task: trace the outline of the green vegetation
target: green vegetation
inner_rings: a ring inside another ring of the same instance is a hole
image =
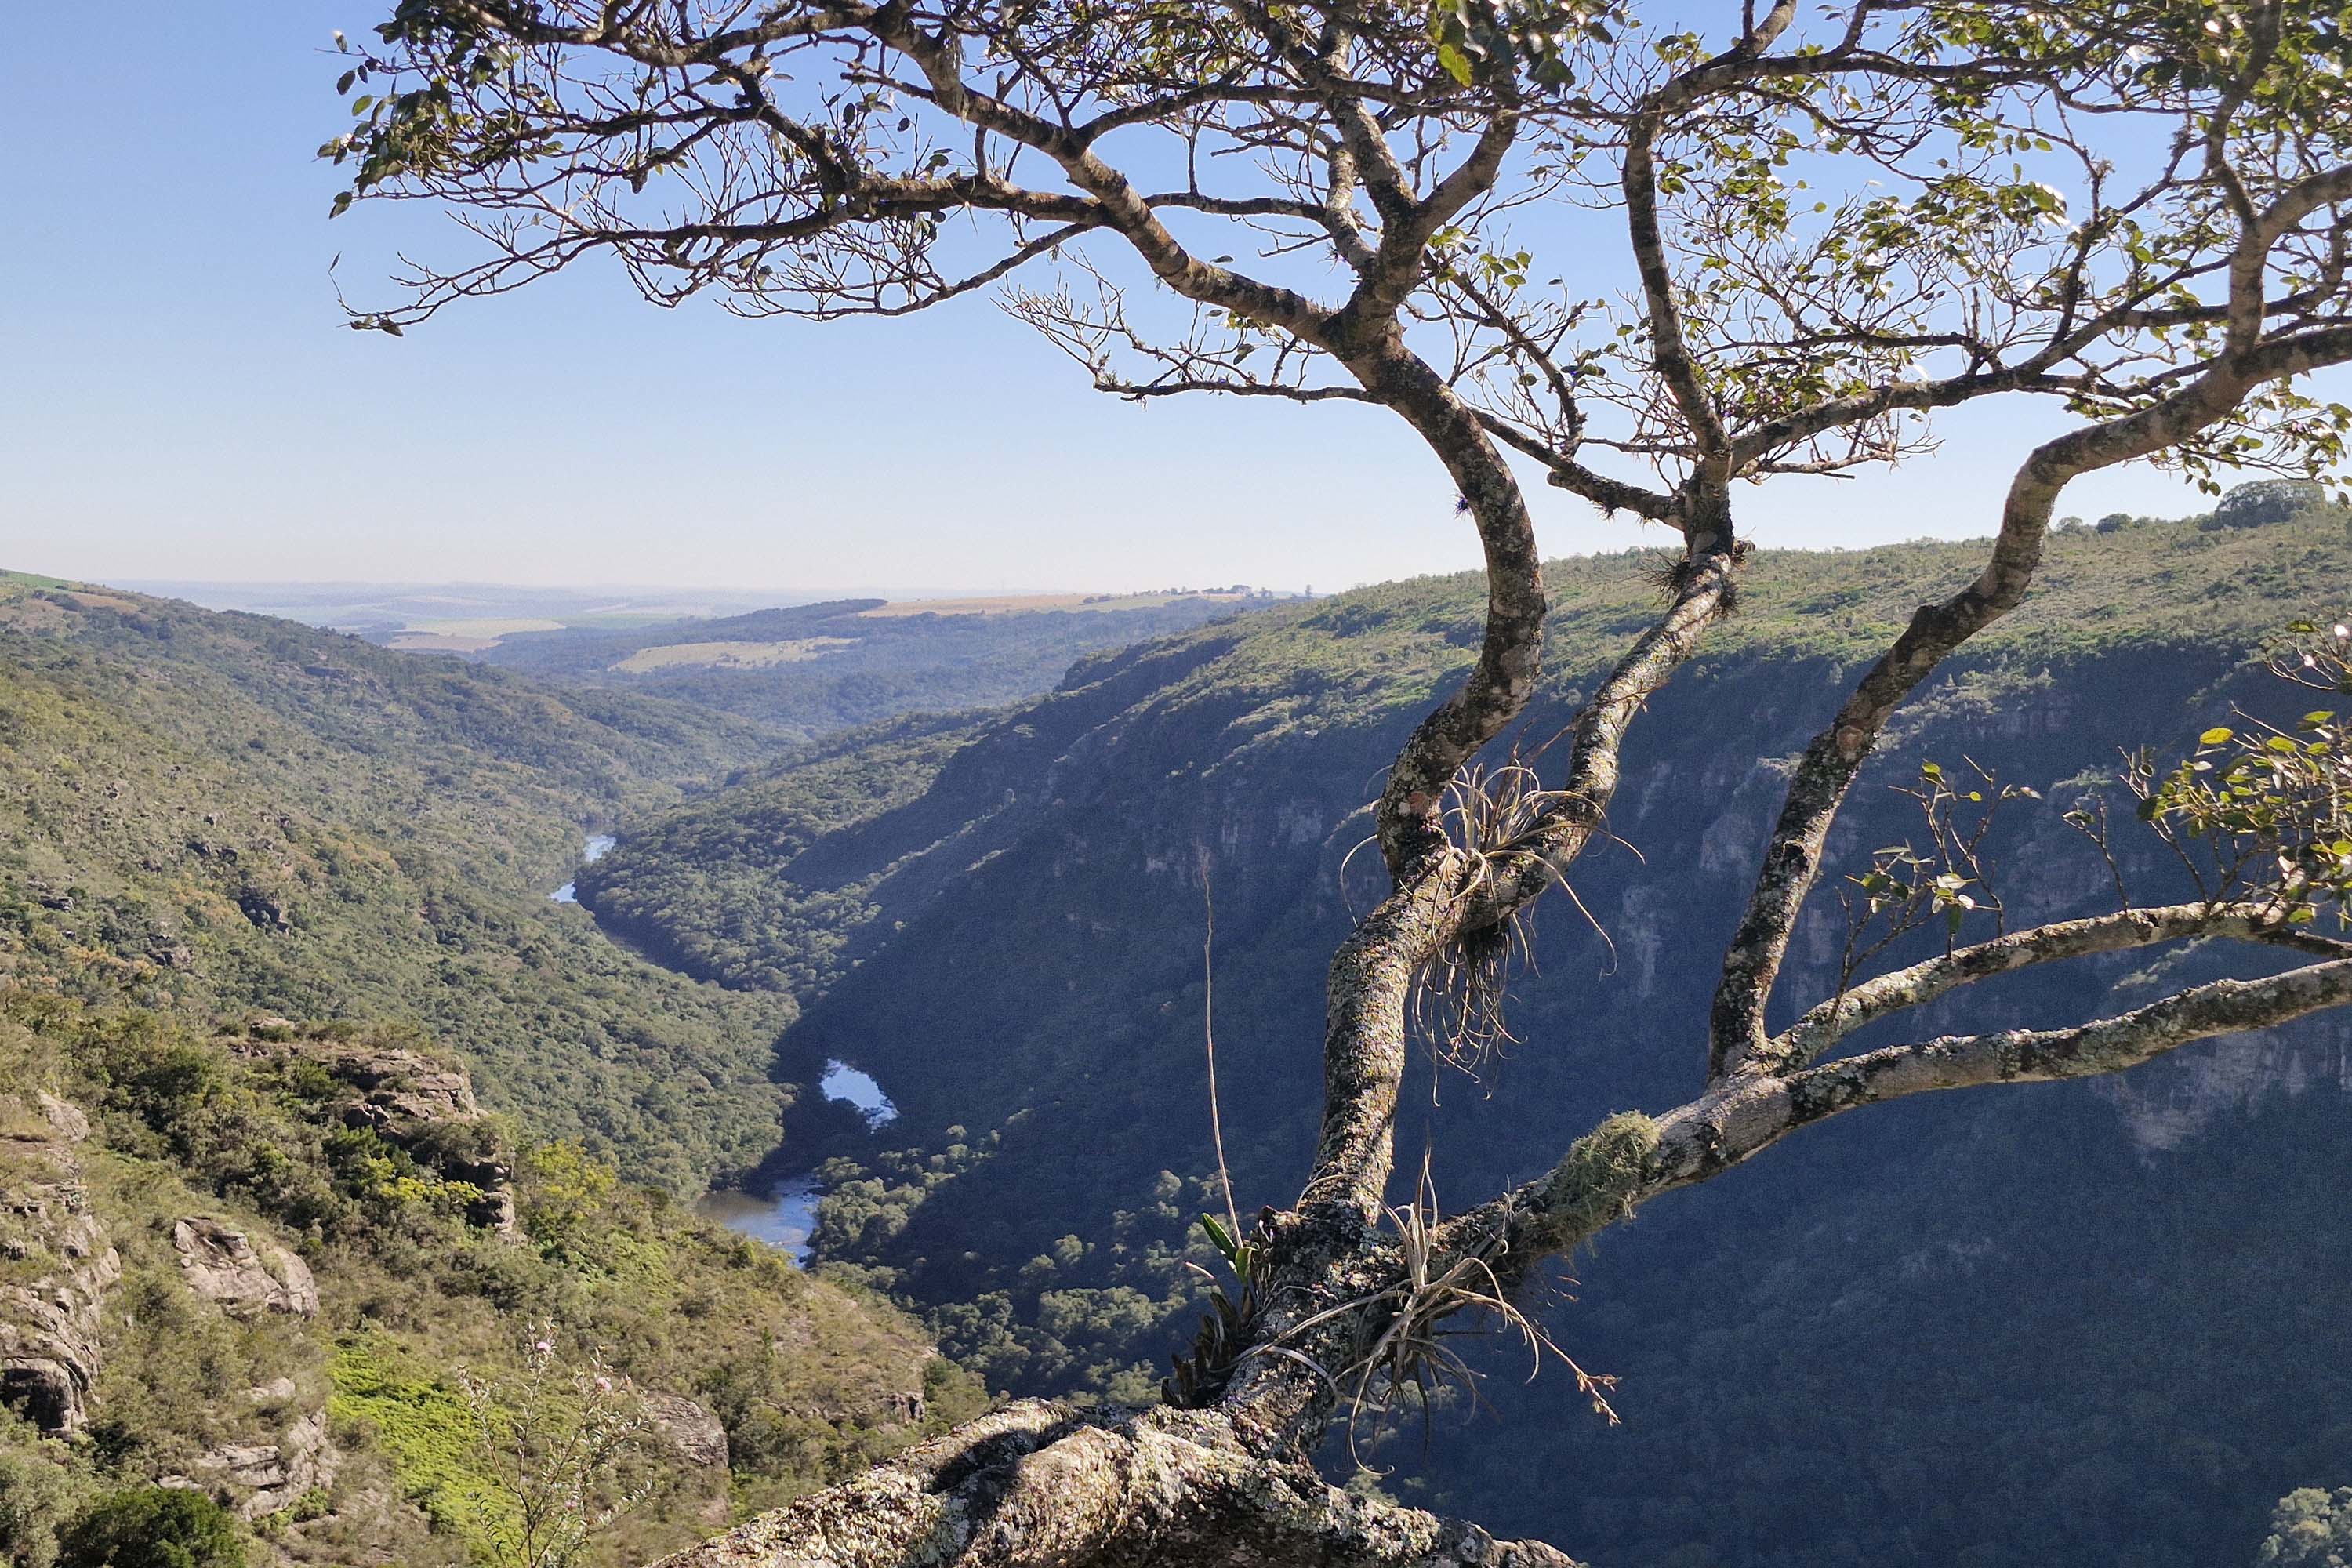
[[[2271,1534],[2265,1539],[2256,1559],[2257,1568],[2352,1568],[2352,1488],[2337,1488],[2333,1493],[2319,1488],[2304,1488],[2281,1500],[2273,1515]]]
[[[633,1174],[690,1194],[714,1172],[752,1163],[772,1144],[782,1090],[767,1078],[772,1039],[793,1013],[784,998],[735,996],[682,981],[620,952],[579,911],[547,900],[578,859],[583,828],[655,808],[773,748],[769,731],[678,705],[609,692],[557,693],[499,671],[386,652],[348,637],[114,593],[0,592],[0,978],[156,1007],[406,1020],[481,1068],[484,1093],[536,1138],[574,1137]]]
[[[247,1557],[234,1517],[207,1496],[185,1489],[152,1487],[115,1492],[99,1501],[71,1525],[62,1537],[58,1568],[245,1568]]]
[[[504,1388],[541,1333],[599,1357],[661,1416],[616,1481],[643,1500],[585,1561],[637,1562],[842,1475],[978,1408],[980,1390],[878,1298],[800,1274],[779,1254],[698,1221],[677,1200],[768,1151],[791,1090],[766,1071],[791,1001],[688,981],[631,956],[546,891],[572,869],[584,829],[664,806],[774,749],[771,731],[655,699],[591,691],[565,695],[501,671],[394,654],[352,639],[101,590],[0,589],[0,1211],[9,1225],[0,1283],[45,1289],[89,1247],[42,1228],[84,1214],[111,1263],[79,1276],[98,1299],[83,1434],[68,1441],[0,1409],[0,1538],[13,1564],[396,1561],[410,1568],[492,1563],[513,1481],[483,1466],[469,1387]],[[278,1305],[238,1310],[194,1289],[194,1224],[232,1237],[286,1293]],[[475,1108],[467,1067],[496,1115]]]
[[[1001,1390],[1148,1396],[1192,1334],[1216,1258],[1194,1224],[1215,1198],[1202,1058],[1200,854],[1211,855],[1218,930],[1217,1026],[1227,1149],[1244,1209],[1289,1196],[1313,1139],[1323,965],[1377,879],[1359,856],[1363,794],[1433,693],[1469,661],[1479,626],[1475,578],[1393,583],[1082,661],[1053,695],[972,723],[850,737],[630,827],[582,891],[670,959],[730,984],[799,986],[805,1015],[782,1041],[783,1076],[804,1081],[829,1055],[875,1073],[903,1115],[880,1135],[836,1134],[815,1247],[920,1311],[949,1349]],[[2312,1369],[2352,1366],[2352,1326],[2310,1309],[2352,1289],[2352,1246],[2332,1222],[2349,1156],[2332,1083],[2340,1043],[2323,1021],[2234,1057],[2227,1045],[2110,1085],[2040,1090],[2032,1101],[1927,1100],[1811,1133],[1706,1191],[1658,1203],[1546,1313],[1551,1335],[1591,1372],[1620,1374],[1621,1428],[1593,1421],[1566,1377],[1522,1390],[1498,1360],[1485,1391],[1509,1426],[1499,1437],[1448,1440],[1467,1404],[1439,1411],[1436,1438],[1381,1453],[1391,1493],[1607,1561],[2029,1564],[2116,1556],[2173,1568],[2242,1554],[2276,1496],[2352,1438],[2336,1414],[2313,1418]],[[1400,1142],[1434,1141],[1439,1199],[1494,1191],[1559,1159],[1558,1131],[1685,1098],[1698,1066],[1705,999],[1780,780],[1769,760],[1793,754],[1913,607],[1977,570],[1980,545],[1920,543],[1845,553],[1759,552],[1740,607],[1635,731],[1611,829],[1630,846],[1580,862],[1576,889],[1601,931],[1569,911],[1544,921],[1510,1020],[1520,1041],[1474,1079],[1425,1068]],[[1927,759],[1972,759],[2040,795],[2005,805],[1991,872],[2019,921],[2113,907],[2105,868],[2063,816],[2143,742],[2168,762],[2241,704],[2292,729],[2305,708],[2248,662],[2290,620],[2340,611],[2352,532],[2328,508],[2245,529],[2134,520],[2057,532],[2037,592],[1908,707],[1832,848],[1849,871],[1917,827],[1915,804],[1894,792]],[[1656,601],[1654,558],[1642,553],[1556,563],[1549,676],[1521,739],[1538,748]],[[2023,975],[1990,997],[1994,1019],[2081,1016],[2216,959],[2202,951]],[[1790,994],[1832,990],[1842,929],[1825,899],[1791,958]],[[2168,897],[2168,852],[2118,837],[2135,889]],[[824,1128],[803,1103],[789,1114],[804,1155]]]
[[[714,1514],[768,1505],[829,1481],[978,1407],[978,1389],[880,1303],[798,1273],[779,1254],[697,1221],[659,1189],[630,1185],[573,1143],[538,1146],[514,1170],[512,1233],[488,1226],[488,1190],[510,1165],[496,1122],[456,1121],[379,1132],[351,1113],[366,1085],[417,1079],[404,1103],[415,1105],[440,1064],[412,1033],[332,1023],[212,1035],[154,1011],[88,1005],[19,990],[0,992],[0,1057],[11,1083],[47,1085],[89,1112],[94,1132],[80,1150],[93,1210],[122,1259],[87,1443],[71,1448],[19,1433],[0,1454],[0,1529],[35,1540],[80,1491],[207,1472],[205,1453],[267,1438],[284,1420],[253,1405],[320,1407],[348,1459],[340,1480],[256,1523],[323,1552],[362,1527],[403,1532],[404,1563],[439,1562],[479,1547],[511,1506],[482,1469],[463,1381],[518,1367],[536,1332],[596,1350],[635,1386],[698,1403],[726,1435],[723,1467],[665,1448],[639,1457],[631,1477],[651,1501],[599,1548],[598,1562],[619,1562],[703,1534]],[[316,1273],[320,1316],[229,1316],[189,1289],[171,1247],[173,1221],[188,1215],[221,1215],[244,1234],[289,1237]],[[372,1486],[417,1511],[368,1520]]]
[[[868,865],[836,842],[842,835],[920,800],[950,757],[982,729],[976,721],[910,719],[856,731],[795,752],[782,763],[751,772],[726,792],[721,810],[684,808],[649,820],[578,877],[579,896],[610,929],[625,932],[662,961],[733,987],[763,987],[803,997],[817,993],[864,949],[895,862]],[[835,853],[805,881],[794,861],[810,846],[831,837]]]

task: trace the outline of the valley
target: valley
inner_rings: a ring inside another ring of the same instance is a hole
[[[789,990],[803,1011],[780,1048],[787,1078],[845,1056],[889,1084],[901,1116],[879,1134],[795,1107],[800,1170],[823,1154],[814,1257],[892,1292],[1000,1391],[1150,1401],[1218,1262],[1194,1223],[1217,1197],[1202,1068],[1202,926],[1213,898],[1226,1148],[1243,1206],[1286,1200],[1312,1142],[1321,966],[1377,880],[1350,852],[1367,831],[1358,794],[1475,643],[1475,579],[1391,584],[1081,660],[1051,695],[996,717],[881,723],[747,771],[717,794],[633,823],[581,882],[583,901],[648,953],[735,990]],[[2341,1426],[2309,1418],[2305,1367],[2352,1365],[2352,1340],[2315,1306],[2352,1283],[2352,1257],[2322,1215],[2342,1203],[2352,1035],[2326,1018],[1997,1106],[1957,1098],[1820,1133],[1643,1219],[1564,1280],[1546,1322],[1580,1363],[1620,1375],[1621,1427],[1592,1419],[1570,1380],[1488,1363],[1490,1413],[1446,1407],[1426,1447],[1407,1435],[1379,1450],[1393,1496],[1626,1562],[2096,1561],[2120,1538],[2147,1563],[2199,1563],[2239,1551],[2285,1489],[2330,1476]],[[1440,1201],[1524,1175],[1557,1130],[1688,1092],[1705,975],[1775,794],[1770,759],[1797,750],[1838,688],[1934,586],[1972,569],[1969,545],[1913,544],[1830,556],[1759,552],[1740,609],[1637,731],[1611,830],[1622,845],[1580,866],[1575,908],[1548,910],[1509,1019],[1517,1042],[1467,1073],[1422,1061],[1406,1142],[1428,1150]],[[1832,847],[1844,868],[1919,830],[1902,785],[1924,761],[1984,767],[2035,793],[2004,806],[1993,879],[2017,921],[2056,919],[2113,900],[2096,851],[2062,819],[2142,742],[2175,754],[2202,726],[2284,701],[2245,661],[2292,618],[2341,612],[2347,525],[2326,510],[2252,531],[2150,520],[2053,536],[2036,596],[1912,704]],[[1640,555],[1560,563],[1551,574],[1550,672],[1517,742],[1539,749],[1656,591]],[[2009,984],[1996,1016],[2085,1016],[2213,961],[2198,949]],[[1832,987],[1842,935],[1825,897],[1798,942],[1792,990]],[[2171,889],[2160,846],[2124,842],[2117,854],[2136,885]],[[1722,1453],[1742,1455],[1735,1509],[1696,1500]],[[1528,1465],[1582,1478],[1563,1506],[1517,1483]]]
[[[678,1440],[643,1448],[631,1474],[646,1504],[603,1545],[607,1560],[642,1560],[861,1466],[979,1408],[979,1386],[936,1354],[917,1325],[868,1293],[816,1280],[687,1211],[715,1175],[761,1162],[796,1089],[771,1070],[789,998],[731,993],[644,963],[548,890],[612,839],[583,829],[677,801],[782,742],[757,726],[630,694],[569,696],[513,676],[251,616],[21,576],[0,585],[0,1553],[44,1568],[70,1524],[163,1479],[200,1490],[257,1563],[460,1564],[481,1561],[515,1506],[469,1429],[468,1379],[511,1391],[537,1336],[560,1348],[559,1377],[598,1365],[631,1382]]]
[[[984,711],[820,713],[772,689],[649,689],[613,666],[761,679],[821,659],[690,665],[677,628],[515,636],[524,672],[98,588],[15,580],[0,605],[6,809],[0,995],[26,1125],[93,1129],[14,1143],[13,1192],[79,1183],[119,1262],[71,1287],[101,1302],[137,1289],[197,1338],[215,1332],[172,1287],[173,1228],[200,1218],[307,1265],[319,1301],[194,1376],[163,1341],[106,1335],[77,1385],[113,1456],[67,1468],[58,1509],[100,1480],[270,1449],[228,1493],[290,1562],[329,1561],[364,1536],[424,1563],[456,1561],[480,1523],[446,1428],[461,1367],[499,1364],[501,1326],[537,1312],[724,1431],[725,1460],[663,1460],[660,1505],[603,1549],[614,1563],[794,1493],[1003,1395],[1070,1393],[1149,1403],[1219,1263],[1195,1217],[1220,1205],[1202,1070],[1202,924],[1212,909],[1226,1155],[1243,1205],[1284,1201],[1311,1141],[1322,955],[1376,889],[1357,790],[1476,641],[1478,581],[1456,576],[1228,613],[1115,647],[1033,623],[1031,656],[1075,636],[1051,689]],[[2352,1263],[2327,1216],[2352,1195],[2352,1035],[2324,1018],[1994,1109],[1961,1099],[1821,1133],[1643,1219],[1558,1284],[1544,1321],[1579,1362],[1619,1377],[1620,1427],[1592,1418],[1570,1381],[1482,1352],[1483,1403],[1440,1405],[1430,1440],[1365,1435],[1388,1495],[1626,1561],[2032,1563],[2095,1554],[2114,1539],[2160,1568],[2239,1550],[2281,1494],[2332,1477],[2346,1429],[2308,1418],[2308,1369],[2352,1365],[2339,1300]],[[1974,548],[1921,543],[1843,554],[1759,553],[1741,608],[1639,732],[1605,853],[1536,931],[1503,1050],[1462,1070],[1423,1058],[1406,1129],[1441,1200],[1522,1174],[1558,1126],[1677,1095],[1692,1072],[1690,1005],[1776,775],[1721,771],[1720,755],[1787,755],[1858,658]],[[2286,621],[2340,606],[2346,523],[2329,510],[2242,531],[2156,521],[2055,535],[2038,596],[1913,704],[1832,849],[1847,865],[1912,831],[1898,786],[1928,759],[2033,788],[2005,808],[1989,879],[2019,920],[2096,909],[2108,874],[2063,814],[2106,787],[2119,747],[2174,749],[2217,716],[2276,703],[2246,662]],[[1535,756],[1657,589],[1640,553],[1556,565],[1549,675],[1515,744]],[[2009,985],[2002,1009],[2081,1016],[2200,969],[2199,949]],[[336,1132],[376,1084],[431,1080],[468,1131]],[[1798,943],[1798,989],[1833,984],[1840,932],[1819,910]],[[818,605],[748,617],[778,647],[867,611]],[[1699,1507],[1691,1489],[1724,1451],[1743,1455],[1732,1510]],[[845,1380],[778,1428],[772,1376]],[[284,1378],[295,1393],[232,1420],[226,1389]],[[2118,849],[2121,874],[2160,889],[2173,873],[2146,844]],[[821,1349],[755,1373],[754,1341],[781,1332]],[[37,1431],[0,1446],[0,1493],[44,1451]],[[677,1359],[714,1311],[752,1338]],[[1528,1464],[1580,1476],[1565,1493],[1518,1485]],[[97,1241],[33,1238],[36,1256],[96,1256]],[[393,1284],[424,1270],[443,1310]]]

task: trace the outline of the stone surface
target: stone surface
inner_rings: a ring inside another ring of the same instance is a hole
[[[691,1400],[677,1394],[651,1392],[640,1394],[641,1403],[657,1435],[677,1453],[689,1463],[709,1468],[724,1468],[730,1461],[730,1447],[724,1426],[716,1415]]]
[[[40,1091],[29,1105],[17,1095],[0,1097],[0,1257],[16,1264],[0,1292],[0,1402],[52,1435],[75,1433],[84,1426],[103,1356],[101,1329],[107,1293],[121,1276],[121,1260],[92,1210],[73,1147],[88,1134],[88,1121],[76,1108]]]
[[[315,1280],[307,1266],[289,1251],[266,1242],[257,1247],[246,1234],[214,1219],[193,1215],[174,1223],[172,1240],[189,1284],[198,1294],[221,1305],[232,1317],[249,1318],[268,1311],[315,1317],[320,1304]]]
[[[324,1411],[310,1411],[291,1421],[271,1443],[224,1444],[207,1451],[192,1465],[190,1474],[164,1477],[161,1484],[227,1493],[239,1518],[250,1521],[288,1509],[312,1489],[330,1489],[341,1467],[341,1456],[330,1440]]]

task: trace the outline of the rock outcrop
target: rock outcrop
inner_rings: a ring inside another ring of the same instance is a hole
[[[107,1292],[121,1276],[121,1261],[92,1209],[73,1149],[89,1131],[80,1111],[43,1091],[29,1102],[16,1095],[0,1096],[0,1257],[16,1265],[0,1289],[0,1401],[48,1434],[69,1434],[83,1426],[102,1359],[101,1326]]]
[[[514,1229],[513,1168],[491,1120],[478,1104],[466,1071],[418,1052],[317,1037],[299,1037],[299,1026],[280,1018],[255,1018],[247,1025],[249,1037],[233,1042],[230,1049],[250,1060],[299,1057],[323,1067],[348,1093],[331,1111],[347,1127],[372,1131],[446,1177],[479,1187],[484,1197],[468,1211],[469,1222],[505,1233]]]
[[[717,1416],[689,1398],[667,1393],[649,1392],[640,1394],[639,1401],[656,1435],[678,1456],[699,1468],[724,1468],[731,1455],[725,1427]]]
[[[312,1318],[320,1305],[316,1285],[309,1267],[291,1252],[265,1241],[257,1247],[247,1234],[216,1220],[193,1215],[174,1223],[171,1238],[188,1284],[200,1295],[218,1304],[233,1317],[250,1319],[269,1311]]]
[[[289,1509],[310,1491],[330,1489],[341,1467],[341,1456],[331,1442],[324,1411],[311,1411],[296,1416],[270,1443],[224,1444],[207,1451],[194,1463],[191,1474],[165,1477],[162,1483],[229,1494],[235,1512],[248,1521]]]

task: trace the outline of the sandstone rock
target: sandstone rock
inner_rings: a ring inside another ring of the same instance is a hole
[[[36,1123],[14,1097],[0,1173],[0,1256],[20,1266],[0,1290],[0,1404],[16,1410],[46,1433],[67,1434],[79,1430],[87,1420],[90,1395],[102,1363],[101,1327],[106,1293],[121,1277],[121,1262],[91,1209],[71,1148],[89,1131],[86,1120],[77,1109],[46,1093],[36,1093],[40,1120]]]
[[[331,1112],[346,1126],[373,1131],[448,1178],[482,1187],[486,1197],[467,1212],[471,1224],[509,1234],[515,1226],[511,1165],[492,1135],[467,1074],[421,1053],[313,1038],[293,1038],[294,1026],[282,1019],[255,1020],[252,1037],[233,1042],[230,1048],[249,1058],[299,1057],[322,1066],[351,1092]]]
[[[193,1216],[176,1222],[172,1239],[191,1288],[236,1318],[251,1318],[266,1310],[315,1317],[320,1306],[314,1278],[299,1258],[285,1249],[267,1243],[257,1249],[244,1233],[207,1217]]]
[[[89,1125],[86,1116],[77,1108],[44,1091],[38,1091],[36,1098],[44,1119],[54,1131],[58,1138],[68,1144],[78,1144],[89,1136]]]
[[[696,1466],[724,1468],[730,1461],[730,1447],[725,1428],[717,1416],[698,1404],[680,1395],[662,1393],[643,1393],[639,1399],[656,1433],[680,1458]]]
[[[162,1483],[229,1493],[238,1517],[250,1521],[289,1508],[310,1490],[331,1489],[342,1459],[330,1440],[324,1411],[312,1411],[299,1417],[284,1429],[274,1443],[226,1444],[209,1450],[194,1463],[192,1475],[166,1477]]]

